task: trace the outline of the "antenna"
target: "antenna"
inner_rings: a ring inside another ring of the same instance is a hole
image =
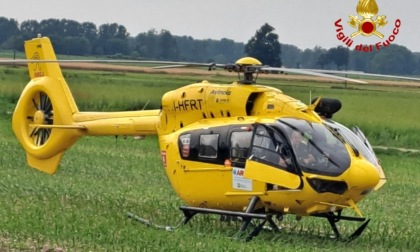
[[[312,99],[311,96],[312,98],[311,91],[311,90],[309,90],[309,103],[307,104],[311,104]]]
[[[150,101],[150,97],[144,106],[143,106],[142,110],[145,110]]]

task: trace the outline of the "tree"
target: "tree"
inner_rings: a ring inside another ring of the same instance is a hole
[[[126,29],[123,25],[118,25],[117,23],[114,23],[110,24],[104,24],[99,27],[99,39],[101,40],[114,39],[114,38],[118,39],[122,39],[124,40],[128,38],[129,34]]]
[[[352,69],[358,71],[370,72],[372,71],[370,68],[370,63],[377,53],[377,51],[376,50],[372,52],[368,53],[358,51],[354,49],[350,52],[349,59],[349,69]]]
[[[1,48],[9,50],[14,50],[14,52],[19,51],[23,51],[24,49],[24,43],[25,39],[20,35],[14,35],[10,37],[1,45]]]
[[[316,46],[312,49],[306,49],[302,52],[301,57],[301,62],[300,67],[303,68],[317,68],[318,66],[318,60],[320,56],[321,55],[326,53],[328,51],[318,46]]]
[[[88,39],[91,43],[92,44],[96,41],[97,37],[97,28],[95,24],[90,22],[85,22],[81,24],[82,33],[82,37],[83,36]]]
[[[346,70],[348,68],[349,58],[349,49],[342,46],[337,46],[339,47],[329,49],[326,57],[330,59],[337,67],[338,70],[340,70],[341,66],[345,66]]]
[[[158,33],[155,29],[151,29],[147,32],[138,34],[135,39],[135,46],[134,50],[135,50],[139,53],[141,57],[152,59],[156,59],[158,56],[158,48],[157,44],[158,38]]]
[[[57,36],[63,36],[65,35],[64,30],[64,26],[62,22],[58,19],[54,19],[50,18],[52,19],[42,20],[40,23],[38,29],[39,27],[39,33],[43,36],[50,36],[48,37]]]
[[[18,26],[17,21],[13,19],[9,19],[2,17],[0,17],[0,45],[9,39],[10,37],[19,35],[19,30]]]
[[[128,38],[129,34],[124,26],[120,25],[116,23],[110,24],[104,24],[99,27],[99,33],[97,47],[95,48],[95,52],[103,52],[106,54],[115,54],[119,53],[123,54],[127,54],[129,50],[128,45]]]
[[[37,37],[37,35],[40,31],[40,25],[38,21],[34,20],[25,20],[27,21],[23,21],[20,26],[20,30],[25,40],[26,39],[31,39]]]
[[[281,44],[281,56],[282,62],[285,67],[298,68],[300,67],[301,61],[302,50],[297,47],[293,45],[285,44]]]
[[[317,63],[321,68],[322,69],[331,62],[331,59],[330,59],[328,54],[321,54],[318,58]]]
[[[224,61],[226,62],[229,60],[228,59],[232,61],[232,59],[235,60],[235,51],[236,53],[235,46],[236,46],[234,41],[226,38],[223,38],[219,41],[215,41],[212,43],[216,45],[215,49],[217,50],[216,52],[217,54],[216,55],[224,56]]]
[[[160,57],[161,59],[172,60],[178,60],[179,54],[179,53],[176,41],[173,37],[170,32],[166,30],[162,30],[159,36],[159,43],[158,41],[160,52]]]
[[[260,28],[260,29],[256,31],[255,35],[251,38],[245,46],[245,53],[249,56],[254,57],[258,59],[263,63],[271,66],[280,67],[282,64],[280,56],[281,50],[281,46],[278,40],[278,34],[273,33],[274,29],[273,27],[266,23]]]
[[[67,36],[69,37],[65,37],[64,41],[66,48],[66,54],[69,55],[89,55],[91,52],[91,46],[90,42],[87,38],[83,37],[79,37]]]
[[[375,56],[370,63],[370,67],[372,72],[382,74],[390,74],[401,75],[412,74],[415,72],[417,65],[415,58],[412,52],[403,46],[395,45],[389,45],[389,46],[380,50]]]
[[[126,39],[112,38],[114,39],[107,39],[105,43],[103,49],[105,53],[106,54],[110,55],[115,54],[122,54],[127,55],[129,51],[128,46],[128,40]]]
[[[65,36],[77,37],[81,37],[83,34],[83,32],[82,25],[76,21],[73,20],[63,19],[61,21],[63,28],[63,32]]]
[[[416,64],[417,66],[415,68],[416,70],[412,73],[419,74],[420,74],[420,53],[413,53],[413,57],[415,58]]]

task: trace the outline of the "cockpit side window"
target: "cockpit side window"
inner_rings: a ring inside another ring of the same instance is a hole
[[[208,158],[215,159],[217,158],[218,150],[218,146],[219,134],[201,134],[199,140],[199,151],[198,156],[202,158]]]
[[[283,137],[279,133],[268,127],[262,125],[258,125],[254,133],[254,136],[252,145],[251,158],[259,162],[265,163],[273,166],[279,168],[287,170],[294,170],[290,156],[290,151],[288,151],[287,143]]]
[[[247,157],[248,157],[249,147],[250,149],[252,135],[252,131],[236,131],[231,133],[230,142],[231,149],[230,150],[230,154],[231,160],[232,162],[244,165]]]

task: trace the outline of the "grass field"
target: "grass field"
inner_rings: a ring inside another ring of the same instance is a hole
[[[280,224],[283,228],[279,234],[265,231],[248,243],[233,238],[239,227],[239,223],[224,223],[219,221],[217,216],[196,216],[189,224],[171,232],[151,228],[127,218],[127,212],[132,212],[159,224],[176,225],[180,220],[181,214],[177,207],[183,204],[170,187],[161,164],[156,136],[140,141],[131,138],[95,137],[83,138],[65,154],[58,173],[52,176],[27,168],[24,152],[11,131],[11,113],[23,87],[28,82],[25,68],[0,68],[0,251],[40,251],[57,248],[69,251],[339,251],[420,251],[420,222],[416,215],[420,206],[418,194],[420,187],[420,154],[377,150],[389,181],[380,191],[371,195],[359,205],[364,215],[372,219],[362,236],[349,244],[323,238],[331,229],[325,220],[305,218],[298,222],[290,215]],[[319,95],[339,98],[343,103],[343,108],[335,118],[348,125],[359,125],[371,140],[373,145],[384,145],[420,149],[420,93],[418,88],[407,88],[364,86],[348,86],[352,89],[333,88],[342,85],[279,80],[268,78],[262,82],[280,88],[285,92],[307,103],[310,90],[312,97]],[[158,108],[162,93],[191,82],[202,80],[203,76],[94,72],[66,70],[65,75],[81,110],[125,110],[142,108],[150,98],[149,108]],[[223,83],[233,80],[215,73],[206,79]],[[350,234],[356,227],[350,223],[342,223],[340,228]]]

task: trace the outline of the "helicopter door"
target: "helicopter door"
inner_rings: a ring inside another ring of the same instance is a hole
[[[245,167],[244,177],[289,189],[298,189],[301,185],[301,177],[295,173],[296,169],[291,157],[291,153],[285,140],[280,134],[269,127],[261,124],[256,126],[254,132],[251,149],[251,154],[246,162]]]
[[[371,145],[366,137],[362,131],[357,127],[353,127],[352,130],[355,134],[363,143],[368,149],[373,157],[377,160],[377,164],[376,167],[378,170],[380,177],[380,181],[376,187],[374,189],[376,190],[383,186],[386,182],[386,177],[377,157]]]

